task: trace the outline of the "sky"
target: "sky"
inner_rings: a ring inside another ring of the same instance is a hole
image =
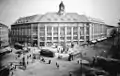
[[[18,18],[32,15],[39,14],[44,14],[48,12],[58,12],[59,9],[59,5],[61,1],[63,1],[63,2],[65,6],[65,12],[75,12],[79,14],[83,14],[88,16],[91,17],[95,18],[102,19],[106,24],[116,26],[120,18],[120,4],[119,6],[120,0],[4,0],[0,0],[0,23],[2,23],[10,27],[10,25],[14,23]]]

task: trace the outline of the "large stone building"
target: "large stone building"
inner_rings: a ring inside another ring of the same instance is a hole
[[[8,34],[8,27],[5,25],[1,23],[0,24],[0,47],[5,46],[7,46],[9,42],[7,41],[9,41]]]
[[[18,42],[22,42],[31,43],[32,45],[37,44],[39,46],[48,46],[54,44],[58,44],[65,43],[67,44],[72,43],[76,43],[81,44],[79,43],[85,42],[89,40],[90,41],[98,39],[105,37],[106,37],[106,30],[107,26],[106,25],[103,21],[96,19],[88,17],[84,15],[80,15],[76,13],[69,13],[65,12],[65,7],[62,1],[59,6],[59,11],[57,12],[52,12],[41,15],[36,15],[19,18],[12,26],[11,24],[11,30],[12,34],[11,38],[13,43]]]

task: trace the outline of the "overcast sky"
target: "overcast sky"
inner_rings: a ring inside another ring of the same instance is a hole
[[[0,0],[0,22],[9,26],[14,23],[17,19],[21,17],[28,16],[36,14],[44,14],[48,12],[56,12],[60,9],[58,9],[59,7],[59,3],[60,5],[61,0]],[[68,12],[75,12],[79,14],[84,14],[91,17],[96,18],[98,18],[104,20],[105,23],[112,25],[117,25],[118,22],[120,18],[120,0],[62,0],[65,6],[65,11]]]

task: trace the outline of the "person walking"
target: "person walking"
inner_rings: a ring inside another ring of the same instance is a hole
[[[96,59],[95,60],[95,56],[94,58],[93,56],[92,67],[94,67]]]
[[[59,70],[59,65],[56,61],[56,66]]]
[[[45,59],[42,57],[41,61],[45,62]]]
[[[72,76],[72,72],[69,72],[69,76]]]
[[[73,55],[70,53],[68,58],[68,62],[69,61],[73,60]]]
[[[48,64],[51,64],[51,60],[49,60]]]
[[[71,54],[71,59],[74,60],[74,56],[75,55]]]
[[[14,74],[14,72],[16,68],[13,64],[14,63],[10,63],[10,67],[9,68],[10,72],[10,76],[13,76]]]

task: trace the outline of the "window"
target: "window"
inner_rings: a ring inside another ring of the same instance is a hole
[[[46,20],[51,21],[51,19],[49,18]]]
[[[86,40],[89,41],[89,36],[86,36]]]
[[[73,18],[74,21],[77,21],[77,19]]]
[[[65,19],[61,18],[62,21]]]
[[[41,25],[40,30],[45,30],[45,28],[46,27],[42,26]]]
[[[76,35],[77,35],[78,28],[77,27],[73,27],[73,34]]]
[[[38,24],[34,24],[33,29],[33,34],[36,35],[37,35],[37,30],[38,32],[37,25]],[[27,28],[26,27],[26,29],[27,29]]]
[[[57,18],[53,19],[56,21],[57,21]]]
[[[53,33],[54,35],[58,35],[58,27],[53,27],[54,32]]]
[[[58,37],[55,37],[52,39],[57,40],[58,40]]]
[[[84,35],[84,27],[80,27],[80,35]]]
[[[52,42],[47,42],[47,46],[52,46]]]
[[[60,37],[61,41],[62,40],[66,39],[64,37]]]
[[[40,39],[41,41],[45,41],[45,37],[40,37]]]
[[[86,35],[89,35],[89,26],[87,26],[86,29]]]
[[[66,20],[70,21],[72,19],[69,18]]]
[[[67,37],[67,40],[71,40],[71,37]]]
[[[47,35],[52,35],[52,28],[53,27],[49,26],[47,28]]]
[[[76,40],[79,38],[76,36],[74,36],[73,39]]]
[[[63,36],[65,35],[65,27],[60,27],[60,35]]]
[[[84,36],[80,36],[80,39],[83,40],[84,40]]]
[[[47,37],[47,40],[52,40],[52,37]]]
[[[40,36],[45,36],[45,27],[43,26],[41,27],[40,28]]]
[[[67,27],[67,35],[71,35],[71,27]]]

